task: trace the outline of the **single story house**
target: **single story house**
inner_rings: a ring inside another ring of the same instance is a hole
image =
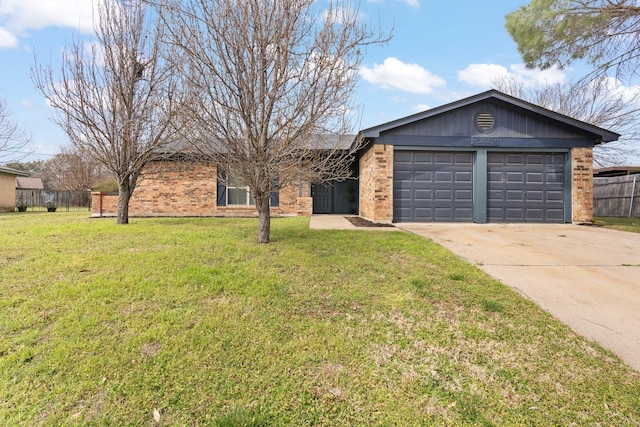
[[[26,177],[28,174],[24,172],[10,168],[0,167],[0,212],[11,212],[15,211],[16,205],[16,188],[17,184],[16,179],[18,177]]]
[[[365,142],[358,151],[353,167],[354,179],[332,185],[302,182],[297,187],[284,189],[272,198],[272,215],[355,214],[375,222],[551,222],[560,223],[592,221],[593,172],[592,151],[595,145],[617,140],[618,134],[554,112],[494,90],[490,90],[470,97],[361,131],[357,137]],[[151,166],[133,195],[130,206],[131,216],[208,216],[255,215],[249,196],[243,198],[229,197],[237,188],[226,189],[217,179],[217,165],[205,162],[194,164],[173,162]],[[92,216],[116,215],[117,196],[93,192]]]

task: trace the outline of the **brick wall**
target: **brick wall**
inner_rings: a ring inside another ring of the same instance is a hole
[[[572,178],[572,222],[593,222],[593,152],[592,148],[574,148],[571,150]]]
[[[359,208],[360,216],[367,219],[378,222],[391,222],[393,218],[393,146],[389,145],[384,145],[372,144],[363,154],[360,158],[359,166],[360,168],[360,181]]]
[[[258,216],[254,206],[217,206],[217,166],[209,162],[159,162],[151,165],[146,169],[141,177],[130,201],[129,215],[133,217],[140,216],[228,216],[247,217]],[[311,205],[305,200],[299,200],[297,187],[281,189],[279,196],[279,206],[271,209],[272,216],[311,215]],[[92,195],[92,216],[96,217],[117,215],[118,195],[95,192]]]

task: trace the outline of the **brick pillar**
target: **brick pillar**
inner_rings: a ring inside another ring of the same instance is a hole
[[[381,222],[391,222],[393,218],[393,146],[389,145],[384,145],[372,144],[362,156],[360,159],[360,188],[359,197],[360,203],[359,208],[361,217],[374,221]]]
[[[593,222],[593,149],[589,147],[587,148],[574,148],[571,150],[572,162],[572,222]]]

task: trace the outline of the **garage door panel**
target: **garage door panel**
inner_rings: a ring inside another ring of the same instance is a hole
[[[441,221],[473,221],[473,153],[444,152],[399,151],[401,162],[399,166],[395,160],[398,156],[394,154],[394,221],[420,221],[424,222]],[[410,189],[410,191],[400,191],[398,190]]]
[[[488,152],[487,215],[489,221],[522,222],[564,222],[564,161],[565,155],[561,153],[508,153]]]
[[[527,209],[524,211],[525,215],[525,219],[529,222],[541,222],[545,219],[545,214],[543,209]]]
[[[472,183],[472,178],[473,174],[471,172],[465,171],[457,171],[454,178],[455,182],[461,183],[465,182],[468,183]]]
[[[434,160],[433,156],[431,153],[425,152],[416,152],[414,158],[413,163],[409,159],[409,163],[415,165],[432,164]]]
[[[540,184],[544,183],[544,175],[546,175],[542,172],[527,172],[526,175],[526,184]]]
[[[419,182],[432,183],[434,178],[433,174],[432,172],[414,171],[409,171],[407,180],[410,182],[413,180],[415,182]]]
[[[431,202],[432,198],[432,191],[430,190],[415,190],[413,193],[413,199],[417,202]],[[410,199],[411,195],[411,194],[407,195]]]
[[[504,164],[507,165],[521,165],[524,161],[524,154],[522,154],[518,153],[518,154],[513,153],[511,154],[507,154],[505,157]]]
[[[523,190],[519,189],[514,189],[516,190],[508,190],[504,192],[506,200],[515,202],[522,201],[524,198],[524,194]]]
[[[454,155],[455,163],[458,165],[463,165],[472,166],[473,162],[473,154],[471,153],[455,153]]]
[[[545,200],[548,202],[563,202],[564,198],[564,196],[563,192],[559,191],[546,191],[545,194]]]
[[[435,177],[434,182],[437,183],[442,183],[449,184],[453,182],[454,175],[455,176],[452,171],[436,171],[435,173]]]
[[[526,200],[529,201],[537,201],[542,202],[545,200],[544,197],[544,191],[539,190],[537,191],[527,191],[526,194]]]
[[[546,219],[548,220],[552,220],[556,222],[563,222],[564,220],[564,210],[562,209],[546,209],[545,211]]]
[[[563,173],[555,172],[552,172],[545,174],[545,179],[546,183],[551,184],[556,184],[563,185],[564,175]]]
[[[525,176],[523,172],[513,171],[506,171],[503,176],[505,177],[507,185],[508,184],[515,184],[520,185],[524,183],[525,181]]]
[[[411,164],[412,162],[412,157],[410,152],[405,152],[399,151],[395,153],[394,154],[394,166],[396,166],[400,164]]]
[[[413,209],[406,209],[404,213],[405,213],[405,217],[411,216],[413,215],[415,221],[419,222],[432,221],[431,217],[432,215],[432,208],[418,208]]]
[[[436,201],[441,200],[447,202],[451,201],[453,199],[453,195],[451,190],[449,189],[445,189],[447,190],[441,189],[443,190],[436,190],[434,193],[434,198]]]
[[[452,153],[440,152],[436,152],[433,154],[434,158],[434,163],[440,165],[445,165],[447,166],[453,163],[454,163],[454,154]]]
[[[524,221],[524,210],[522,209],[517,209],[509,208],[505,210],[506,216],[505,220],[512,222],[520,222]]]
[[[473,191],[469,189],[458,189],[454,191],[454,200],[459,201],[467,201],[471,202],[473,197]]]

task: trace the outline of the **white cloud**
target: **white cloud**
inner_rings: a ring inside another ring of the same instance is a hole
[[[389,57],[384,60],[383,64],[376,64],[370,68],[365,66],[361,67],[360,72],[361,77],[366,81],[372,84],[379,85],[385,89],[397,89],[402,91],[411,93],[428,94],[433,92],[434,88],[446,85],[446,81],[438,76],[433,74],[418,64],[407,64],[393,57]]]
[[[427,104],[417,104],[411,109],[416,113],[428,110],[432,108],[432,107]]]
[[[488,88],[492,87],[492,83],[507,78],[515,79],[518,82],[528,86],[562,83],[567,80],[563,71],[555,67],[546,70],[530,69],[522,64],[513,64],[508,69],[504,66],[497,64],[471,64],[464,69],[458,72],[458,80],[477,87]]]
[[[0,48],[7,47],[14,47],[18,45],[18,39],[10,32],[2,27],[0,27]]]
[[[84,33],[93,32],[94,8],[97,4],[97,0],[0,0],[0,47],[6,46],[6,40],[12,40],[16,45],[18,38],[23,36],[30,30],[37,30],[52,26],[72,28]]]
[[[630,86],[626,86],[618,79],[614,77],[605,77],[605,84],[608,92],[615,96],[620,96],[628,102],[632,102],[637,103],[640,98],[640,85]],[[594,86],[597,82],[591,82]]]

